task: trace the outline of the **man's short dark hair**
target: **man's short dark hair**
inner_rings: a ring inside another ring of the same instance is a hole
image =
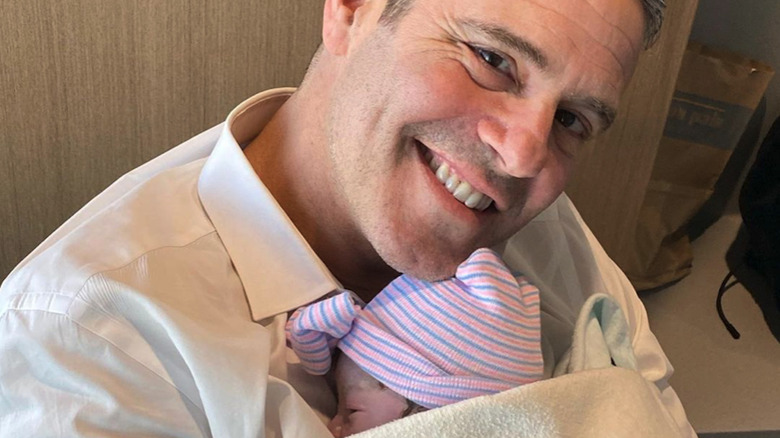
[[[643,9],[645,26],[643,39],[645,48],[650,47],[658,37],[663,21],[666,4],[666,0],[639,0]],[[413,0],[388,0],[380,18],[380,22],[387,25],[392,25],[408,11]]]
[[[382,23],[388,25],[392,25],[409,10],[412,0],[387,0],[385,7],[379,20]]]

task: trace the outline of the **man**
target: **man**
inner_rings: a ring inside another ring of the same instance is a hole
[[[224,126],[216,127],[120,179],[53,234],[7,278],[0,297],[0,436],[328,436],[322,418],[334,409],[334,398],[323,381],[307,378],[289,357],[283,335],[287,312],[345,286],[368,300],[401,271],[430,280],[453,275],[456,266],[478,247],[500,245],[560,196],[575,155],[584,142],[607,128],[644,43],[652,39],[661,20],[649,12],[661,7],[651,0],[563,0],[559,1],[325,0],[323,42],[299,90],[264,91],[233,110]],[[633,296],[636,347],[683,432],[692,433],[674,393],[665,383],[671,370],[642,320],[644,314]],[[550,365],[565,342],[551,337]],[[551,302],[564,292],[549,290]]]

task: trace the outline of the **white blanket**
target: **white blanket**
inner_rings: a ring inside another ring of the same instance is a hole
[[[657,387],[643,378],[637,371],[625,320],[619,306],[608,295],[598,294],[587,300],[577,320],[571,349],[556,367],[556,377],[540,381],[498,394],[473,399],[408,417],[354,436],[361,438],[418,438],[444,437],[451,438],[525,437],[534,438],[600,438],[625,437],[672,438],[682,436],[679,428],[661,400]]]
[[[657,388],[634,371],[616,367],[579,372],[538,382],[498,394],[478,398],[411,416],[359,434],[354,438],[431,438],[435,437],[464,438],[512,437],[517,438],[602,438],[623,437],[672,438],[680,436],[680,431],[660,400]]]

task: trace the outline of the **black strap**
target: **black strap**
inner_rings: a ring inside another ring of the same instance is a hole
[[[737,280],[728,286],[728,282],[733,275],[732,272],[729,272],[724,279],[719,289],[716,301],[716,308],[719,316],[726,328],[734,339],[739,339],[741,335],[731,323],[727,319],[723,311],[722,304],[722,298],[726,290],[731,289],[729,288],[738,282]]]

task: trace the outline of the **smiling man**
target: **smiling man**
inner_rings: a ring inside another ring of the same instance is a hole
[[[284,325],[289,311],[345,287],[368,300],[401,272],[429,280],[445,278],[477,247],[499,247],[560,197],[578,151],[588,140],[607,129],[642,48],[654,39],[661,22],[662,0],[325,0],[322,43],[299,89],[267,90],[242,103],[226,121],[123,177],[62,226],[13,271],[0,292],[0,431],[3,436],[257,436],[328,437],[324,422],[335,410],[335,399],[324,380],[307,377],[285,344]],[[632,327],[641,373],[657,385],[662,400],[684,435],[694,435],[676,396],[666,382],[672,370],[648,328],[641,304],[632,292],[620,299]],[[573,318],[589,290],[573,293],[541,286],[546,370],[570,343]],[[569,211],[566,226],[588,236],[565,198],[560,211]],[[526,245],[511,250],[531,260],[540,249]],[[597,269],[590,252],[573,273]],[[600,251],[596,244],[586,239],[586,251]],[[544,313],[565,322],[556,326]]]

